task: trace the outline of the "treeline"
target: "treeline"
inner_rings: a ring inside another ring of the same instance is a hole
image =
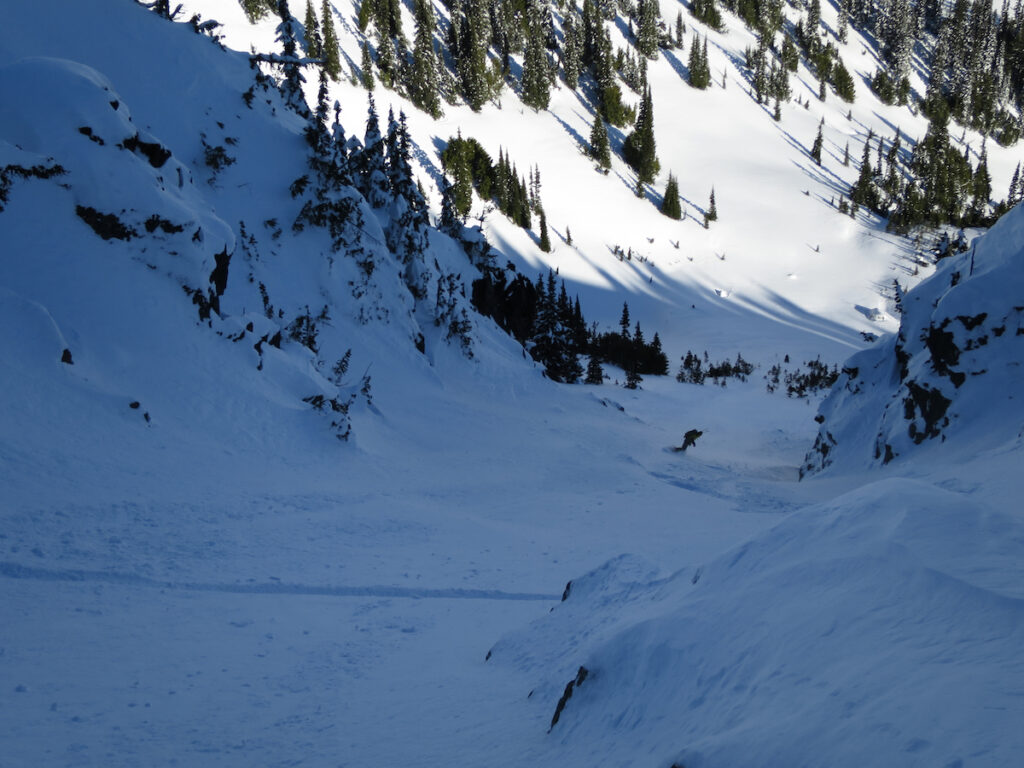
[[[616,365],[625,371],[625,386],[636,389],[644,375],[667,375],[669,362],[662,349],[657,332],[648,344],[638,322],[631,332],[628,305],[624,304],[620,331],[599,332],[595,325],[588,328],[578,297],[570,301],[563,280],[557,280],[553,270],[533,282],[512,269],[490,268],[473,284],[472,303],[479,312],[494,319],[499,326],[519,341],[535,360],[545,366],[545,374],[557,382],[575,383],[583,379],[588,384],[601,384],[605,378],[601,363]],[[585,372],[580,361],[582,355],[589,358]]]
[[[450,139],[441,154],[442,168],[452,177],[453,195],[452,203],[457,214],[464,217],[469,214],[474,188],[482,200],[495,202],[499,210],[521,228],[530,229],[533,215],[544,216],[540,196],[541,183],[539,168],[531,167],[529,171],[529,182],[520,174],[505,152],[500,148],[497,164],[493,162],[491,157],[475,139],[459,136]]]

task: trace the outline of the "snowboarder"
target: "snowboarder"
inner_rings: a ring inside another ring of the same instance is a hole
[[[682,444],[678,450],[685,451],[687,448],[695,445],[698,438],[702,437],[703,431],[691,429],[684,434],[684,439]]]

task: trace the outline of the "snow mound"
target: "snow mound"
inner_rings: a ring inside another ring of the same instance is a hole
[[[759,765],[908,766],[1012,763],[1024,744],[1017,725],[1021,709],[1014,696],[1024,682],[1024,666],[1017,652],[1024,635],[1024,523],[969,499],[916,481],[884,480],[791,516],[773,529],[698,570],[686,569],[663,581],[640,578],[631,557],[610,562],[580,581],[618,584],[618,599],[609,599],[602,589],[574,591],[547,617],[496,645],[493,661],[527,669],[541,678],[531,700],[549,718],[563,686],[583,667],[588,671],[548,736],[584,765],[588,754],[599,764],[631,765],[639,754],[647,765]]]
[[[902,299],[902,321],[897,335],[850,358],[819,412],[820,431],[803,467],[803,473],[816,473],[835,463],[849,462],[853,466],[882,464],[937,443],[950,443],[968,456],[1018,440],[1024,431],[1024,403],[1017,397],[1024,356],[1024,208],[1016,206],[966,252],[942,261],[935,274]]]

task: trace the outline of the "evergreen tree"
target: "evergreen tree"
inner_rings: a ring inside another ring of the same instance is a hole
[[[470,210],[472,202],[472,172],[469,161],[464,152],[456,152],[456,157],[453,172],[455,183],[455,203],[456,211],[463,217],[467,216]]]
[[[659,335],[656,331],[650,345],[648,357],[650,358],[648,368],[653,375],[668,375],[669,369],[668,358],[664,353]]]
[[[716,5],[715,0],[694,0],[692,10],[694,16],[697,20],[714,29],[720,31],[723,27],[721,15]]]
[[[712,221],[716,221],[718,217],[714,188],[712,188],[709,200],[709,206],[704,218],[705,220],[705,226],[707,227],[708,223]]]
[[[790,36],[787,33],[783,38],[783,42],[780,56],[783,66],[791,72],[797,72],[799,63],[799,53]]]
[[[822,118],[819,124],[816,136],[811,149],[810,155],[817,165],[821,166],[822,162],[821,155],[823,143],[823,130],[824,118]]]
[[[589,155],[598,163],[601,168],[606,169],[610,168],[611,164],[611,156],[609,139],[602,115],[598,111],[595,115],[590,137]]]
[[[455,187],[449,181],[446,175],[442,175],[441,182],[441,191],[442,195],[441,214],[438,224],[439,230],[455,239],[461,231],[461,223],[455,201]]]
[[[428,295],[428,284],[434,275],[426,260],[429,223],[426,204],[413,177],[411,165],[411,144],[405,114],[401,112],[398,122],[394,118],[393,112],[389,112],[388,128],[385,155],[385,166],[391,197],[385,237],[389,249],[403,266],[402,275],[404,282],[415,298],[422,300]],[[443,286],[439,285],[438,290],[443,291]]]
[[[384,152],[384,142],[380,132],[379,120],[372,94],[368,100],[368,112],[362,149],[354,159],[358,187],[372,207],[380,208],[386,205],[389,199],[389,184],[386,170]]]
[[[396,56],[393,40],[378,31],[377,64],[381,82],[385,88],[391,88],[395,85],[399,72],[399,62]]]
[[[636,46],[640,55],[649,59],[657,59],[659,38],[658,25],[660,18],[660,12],[658,0],[639,0],[637,9],[638,17],[638,23],[636,37]]]
[[[320,26],[315,12],[312,5],[312,0],[307,0],[304,24],[304,30],[305,50],[308,57],[313,58],[320,58],[322,54],[322,41],[320,33]]]
[[[323,0],[321,12],[323,18],[322,25],[323,32],[322,53],[325,68],[331,79],[337,81],[341,72],[341,64],[338,40],[333,21],[333,12],[329,0]]]
[[[367,91],[373,92],[375,84],[372,68],[373,64],[368,42],[364,42],[362,48],[361,70],[362,82]]]
[[[670,173],[668,179],[661,208],[661,213],[672,219],[679,220],[682,215],[679,193],[678,182],[674,175]]]
[[[488,65],[487,52],[491,35],[488,6],[486,0],[469,0],[462,31],[457,63],[464,97],[468,105],[475,111],[479,111],[489,98],[490,92],[487,69]]]
[[[857,205],[864,205],[873,209],[877,204],[877,196],[873,187],[873,179],[874,175],[870,160],[870,143],[873,136],[870,130],[865,143],[858,178],[854,185],[851,189],[849,195],[851,202]]]
[[[263,18],[269,13],[275,13],[277,6],[276,0],[240,0],[244,13],[251,24]],[[170,9],[170,4],[169,0],[163,0],[159,3],[159,7],[153,8],[163,16],[169,19]]]
[[[541,9],[537,0],[530,0],[527,15],[527,38],[522,73],[522,102],[535,110],[547,109],[550,97],[549,67],[541,28]]]
[[[635,361],[630,364],[626,371],[626,379],[624,387],[628,389],[634,390],[638,388],[643,379],[638,370],[638,365]]]
[[[572,346],[571,331],[564,325],[565,311],[564,305],[560,310],[560,303],[556,289],[554,273],[549,270],[546,285],[543,279],[538,279],[537,292],[537,309],[534,327],[529,346],[531,355],[545,366],[545,373],[555,381],[570,383],[578,381],[583,372]]]
[[[360,32],[365,33],[368,27],[370,21],[373,16],[373,9],[376,4],[376,0],[361,0],[357,18],[357,24]]]
[[[436,119],[442,115],[438,90],[439,78],[439,66],[433,46],[433,37],[436,26],[432,4],[429,0],[415,0],[414,6],[415,24],[415,38],[411,76],[408,86],[410,98],[415,105]]]
[[[710,86],[711,76],[707,52],[707,40],[705,36],[702,44],[695,32],[691,47],[688,62],[688,66],[690,78],[689,82],[692,87],[703,90]]]
[[[659,170],[660,166],[656,153],[655,140],[653,129],[653,105],[649,86],[644,92],[635,129],[627,137],[623,146],[623,156],[627,163],[638,173],[638,183],[652,183]]]
[[[816,38],[821,20],[821,7],[820,0],[810,0],[807,4],[808,11],[807,16],[807,23],[805,29],[807,35]]]
[[[546,253],[551,251],[551,247],[546,220],[546,216],[542,208],[540,211],[540,235],[539,244],[540,250]]]
[[[580,27],[581,21],[574,4],[565,16],[563,24],[563,32],[564,40],[561,53],[564,77],[568,88],[574,90],[578,87],[579,79],[582,68],[582,58],[583,44]]]
[[[322,228],[330,232],[332,252],[344,252],[352,256],[368,276],[374,268],[372,258],[360,244],[363,224],[360,207],[363,203],[358,193],[352,186],[345,137],[340,125],[340,107],[335,103],[333,132],[328,132],[327,125],[329,108],[327,103],[328,75],[321,69],[316,112],[306,132],[306,138],[311,150],[308,161],[312,174],[311,184],[302,187],[292,186],[293,197],[305,197],[301,210],[292,227],[298,231],[307,225]]]
[[[627,301],[624,302],[620,320],[620,326],[622,335],[624,338],[628,336],[630,323],[630,315]]]
[[[284,74],[284,80],[282,86],[282,92],[288,104],[301,115],[309,117],[310,112],[302,92],[302,85],[305,81],[301,71],[302,66],[299,62],[298,53],[298,39],[300,28],[298,21],[291,15],[288,6],[287,0],[279,0],[277,10],[281,20],[276,30],[277,35],[276,40],[282,45],[282,67]]]
[[[583,383],[591,385],[598,385],[603,384],[604,378],[604,373],[600,361],[596,355],[591,355],[589,359],[586,371],[586,377]]]
[[[973,199],[972,211],[975,219],[980,223],[985,218],[991,194],[991,178],[988,170],[987,159],[987,148],[984,143],[978,164],[974,172],[971,185],[971,192]]]
[[[845,44],[848,42],[848,34],[850,11],[849,13],[850,0],[839,0],[838,20],[837,25],[838,27],[837,34],[839,41]]]
[[[855,100],[855,87],[854,80],[845,66],[841,58],[837,56],[831,71],[832,82],[838,96],[847,103],[853,103]]]

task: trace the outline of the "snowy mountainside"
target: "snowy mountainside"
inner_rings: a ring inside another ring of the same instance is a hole
[[[967,251],[940,261],[937,272],[901,298],[902,316],[898,333],[872,348],[859,353],[844,364],[842,374],[819,411],[820,432],[803,468],[807,472],[821,471],[834,463],[848,468],[884,463],[919,452],[938,442],[944,455],[973,455],[980,451],[1019,444],[1024,436],[1024,408],[1018,395],[1024,361],[1024,208],[1017,205]]]
[[[830,39],[856,79],[857,99],[850,105],[831,91],[819,101],[816,74],[805,60],[791,77],[792,99],[783,102],[781,122],[753,98],[750,71],[742,61],[758,39],[734,14],[724,12],[722,29],[711,29],[678,4],[659,3],[661,19],[669,24],[681,10],[690,35],[707,36],[713,81],[708,91],[689,87],[682,49],[663,49],[647,63],[661,171],[640,200],[635,194],[636,176],[618,153],[629,129],[609,128],[614,155],[610,172],[602,175],[586,152],[595,110],[594,100],[555,77],[548,109],[536,112],[522,105],[516,77],[477,113],[456,99],[437,120],[417,109],[398,91],[376,86],[377,104],[404,108],[416,146],[415,165],[436,213],[439,207],[440,150],[456,134],[477,139],[494,160],[501,151],[516,162],[522,175],[536,166],[542,174],[542,199],[554,249],[546,254],[537,247],[538,233],[518,227],[477,197],[470,216],[484,218],[484,229],[499,252],[530,277],[555,267],[581,297],[587,318],[612,327],[625,297],[645,329],[657,329],[676,361],[689,348],[709,348],[714,355],[742,353],[767,367],[780,351],[802,359],[821,354],[835,363],[863,344],[860,332],[878,335],[896,330],[897,322],[889,292],[895,277],[905,289],[930,269],[923,257],[927,244],[885,233],[883,222],[863,208],[854,218],[838,213],[837,204],[857,179],[856,159],[869,135],[887,140],[899,129],[905,153],[925,133],[927,121],[917,108],[883,104],[867,86],[880,60],[874,39],[851,28],[848,43]],[[359,4],[330,4],[344,64],[341,79],[331,85],[331,98],[338,98],[349,113],[360,114],[367,94],[358,83],[364,42],[375,52],[382,44],[370,27],[359,31]],[[221,22],[225,43],[239,50],[274,48],[272,15],[250,25],[235,0],[185,2],[187,10]],[[1018,160],[1015,150],[987,144],[995,198],[1001,194]],[[673,222],[658,211],[668,174],[678,177],[685,216]],[[614,47],[632,50],[633,38],[624,11],[606,24]],[[981,134],[968,130],[955,139],[957,150],[977,158],[982,142]],[[434,43],[442,48],[451,11],[439,1],[432,7],[439,24]],[[713,187],[721,216],[708,228],[701,223]],[[822,120],[824,144],[821,166],[810,158],[811,143]],[[838,7],[826,3],[822,11],[824,29],[837,30]],[[556,4],[550,8],[558,34],[564,34],[568,11]],[[406,32],[415,27],[411,7],[397,4]],[[796,23],[801,8],[784,4],[787,23]],[[927,83],[914,71],[914,92],[923,94]],[[641,96],[622,85],[626,103],[635,104]],[[307,97],[315,98],[315,83],[307,83]],[[512,55],[514,74],[522,56]]]
[[[307,121],[287,106],[276,88],[261,84],[246,56],[226,51],[185,24],[168,24],[139,5],[112,3],[102,16],[80,8],[48,43],[27,34],[5,43],[0,86],[6,107],[0,118],[6,256],[1,267],[6,316],[13,323],[30,306],[53,327],[52,335],[30,355],[50,376],[67,349],[66,376],[140,404],[148,423],[187,425],[192,395],[226,389],[215,381],[220,365],[237,388],[263,390],[273,414],[323,410],[324,434],[348,434],[348,408],[365,409],[369,401],[359,389],[392,364],[403,370],[473,354],[473,325],[464,281],[476,273],[459,246],[436,230],[423,237],[430,250],[416,276],[388,246],[396,202],[375,211],[353,187],[338,188],[350,206],[346,248],[340,254],[325,229],[299,223],[310,195],[288,191],[298,177],[310,178]],[[502,334],[485,321],[480,355],[516,361],[520,356]],[[445,312],[464,320],[463,340],[449,338]],[[236,431],[230,414],[225,414],[213,431],[225,435]],[[108,35],[121,35],[129,44],[116,52],[103,43]],[[19,55],[26,52],[69,53],[79,60]],[[421,283],[418,297],[408,288],[411,278]],[[42,3],[26,18],[47,12]],[[342,359],[351,371],[334,369]],[[187,353],[202,348],[202,360]]]

